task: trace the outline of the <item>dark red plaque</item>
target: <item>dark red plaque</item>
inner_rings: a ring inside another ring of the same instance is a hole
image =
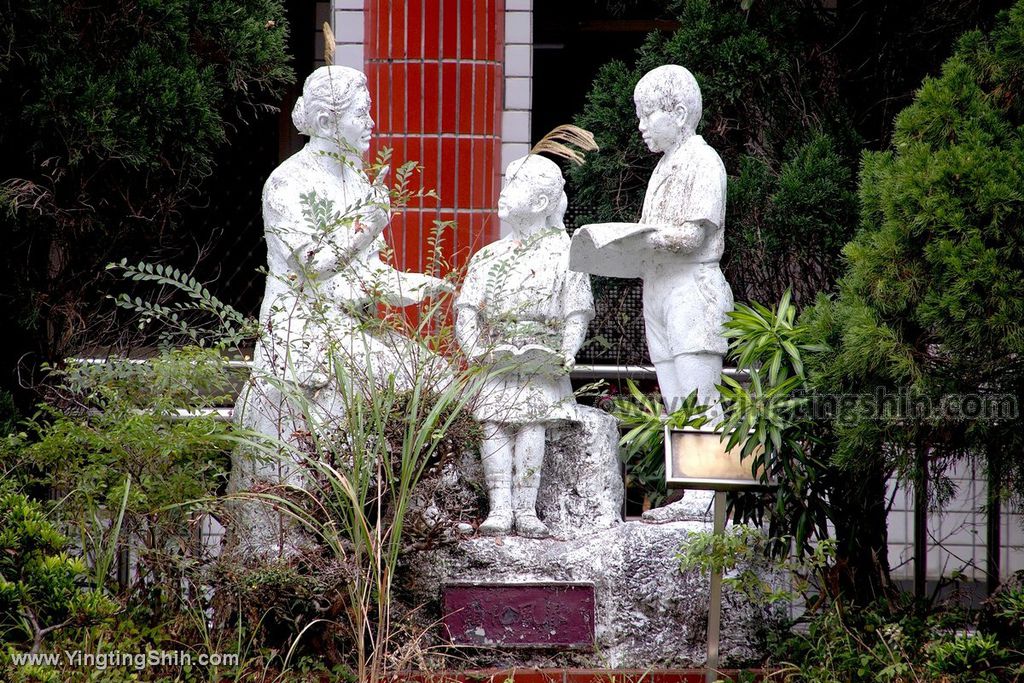
[[[453,643],[463,645],[571,649],[592,649],[594,644],[595,601],[593,583],[525,583],[514,584],[496,583],[452,583],[445,585],[442,591],[443,622]]]

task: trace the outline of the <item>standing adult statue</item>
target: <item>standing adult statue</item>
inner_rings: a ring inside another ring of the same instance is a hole
[[[372,183],[363,170],[362,155],[368,151],[373,124],[365,74],[345,66],[322,66],[307,78],[292,115],[293,123],[310,141],[271,173],[263,189],[263,211],[268,257],[268,278],[259,317],[261,334],[254,353],[251,378],[239,396],[235,417],[237,423],[305,452],[311,450],[309,433],[338,424],[346,391],[369,390],[392,375],[400,387],[413,379],[404,375],[422,350],[414,341],[370,326],[379,302],[405,306],[451,287],[440,279],[396,270],[382,260],[380,253],[385,244],[382,233],[390,220],[389,193],[383,182],[387,168]],[[238,505],[232,534],[235,544],[260,554],[290,554],[305,544],[301,532],[265,505]],[[303,486],[301,468],[287,458],[260,459],[241,449],[233,457],[230,491],[288,484]]]
[[[702,114],[702,97],[696,80],[688,70],[678,65],[663,65],[642,76],[633,93],[641,134],[650,151],[663,154],[650,178],[639,222],[585,225],[573,235],[570,267],[579,271],[615,277],[639,277],[643,279],[643,309],[649,350],[667,410],[677,409],[689,394],[696,391],[699,402],[710,406],[713,419],[720,416],[718,388],[727,343],[721,327],[733,305],[733,294],[718,265],[723,253],[727,174],[719,155],[695,132]]]

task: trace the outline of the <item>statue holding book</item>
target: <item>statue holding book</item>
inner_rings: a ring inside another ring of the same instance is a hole
[[[699,403],[709,405],[713,420],[720,414],[718,389],[727,342],[722,335],[722,325],[733,305],[733,296],[719,266],[724,247],[724,226],[726,199],[726,173],[719,155],[695,132],[702,113],[701,93],[693,74],[679,65],[665,65],[652,70],[639,81],[633,93],[640,131],[650,151],[663,154],[648,183],[641,217],[637,223],[611,223],[584,225],[572,237],[570,268],[595,275],[643,279],[643,306],[648,346],[667,411],[677,409],[689,394],[696,390]]]
[[[478,530],[481,534],[504,535],[514,530],[522,536],[543,537],[550,533],[535,511],[548,425],[579,419],[568,375],[594,312],[588,275],[568,270],[569,238],[562,223],[567,204],[562,173],[555,163],[534,153],[509,163],[498,205],[498,215],[512,226],[512,233],[475,253],[457,300],[456,334],[461,348],[473,362],[486,366],[490,375],[475,408],[475,416],[485,427],[481,456],[491,510]]]

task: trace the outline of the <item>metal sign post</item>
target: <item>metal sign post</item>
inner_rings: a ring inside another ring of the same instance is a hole
[[[722,573],[720,569],[713,569],[711,575],[710,584],[709,611],[707,631],[707,642],[706,683],[714,683],[717,679],[717,671],[719,664],[719,653],[721,614],[721,599]],[[725,491],[720,490],[715,492],[713,513],[714,517],[713,532],[716,536],[724,534],[727,504]]]
[[[724,535],[727,507],[726,491],[763,488],[765,484],[752,472],[748,461],[741,458],[741,449],[738,445],[727,452],[721,434],[711,429],[686,428],[672,429],[665,425],[666,482],[669,487],[692,489],[715,490],[713,534]],[[721,626],[721,605],[722,571],[714,570],[711,575],[707,635],[706,683],[715,683],[720,659],[719,647]]]

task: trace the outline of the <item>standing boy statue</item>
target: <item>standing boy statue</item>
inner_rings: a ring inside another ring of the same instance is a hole
[[[701,93],[692,73],[679,65],[664,65],[649,72],[635,85],[634,96],[640,131],[650,151],[663,154],[649,181],[639,223],[608,223],[583,226],[573,236],[569,267],[578,271],[616,277],[643,278],[643,309],[649,350],[667,410],[671,413],[695,389],[699,403],[712,406],[709,412],[714,421],[720,414],[718,389],[727,342],[722,335],[722,325],[733,305],[733,294],[718,265],[724,249],[724,226],[727,176],[719,155],[695,132],[702,113]]]

